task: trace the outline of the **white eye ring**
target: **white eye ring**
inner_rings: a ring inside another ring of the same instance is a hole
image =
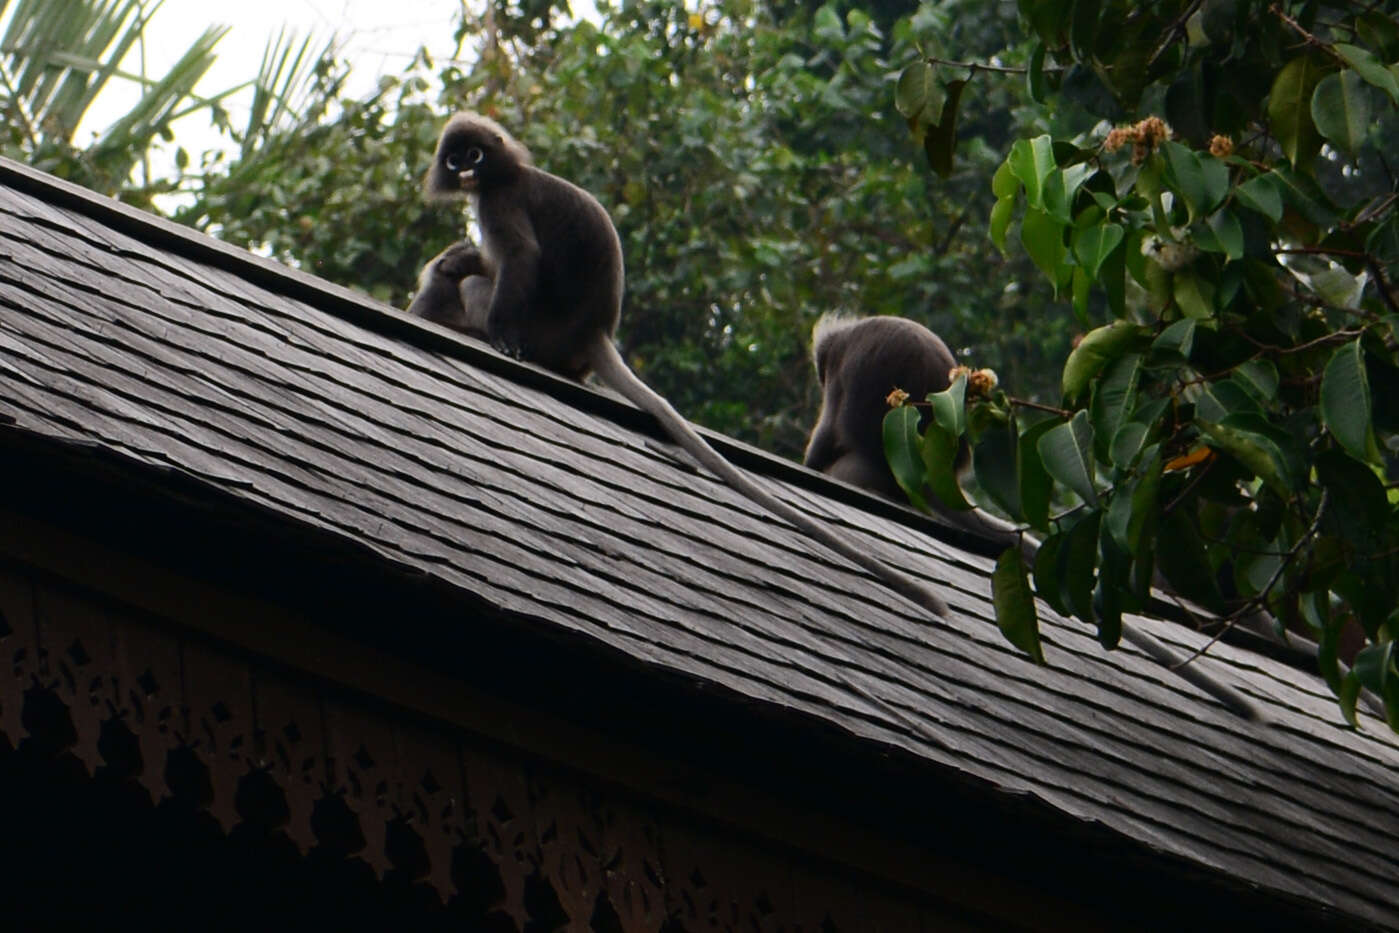
[[[484,160],[484,152],[478,147],[472,147],[465,152],[465,165],[455,152],[448,155],[444,160],[444,164],[449,171],[460,171],[468,164],[474,165],[479,164]]]

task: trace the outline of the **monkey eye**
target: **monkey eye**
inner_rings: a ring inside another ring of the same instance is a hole
[[[477,147],[470,147],[463,155],[455,152],[449,154],[443,162],[449,171],[459,171],[469,165],[475,165],[481,163],[485,157],[483,151]]]

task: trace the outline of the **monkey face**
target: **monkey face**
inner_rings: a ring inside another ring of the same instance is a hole
[[[493,121],[475,114],[459,113],[449,120],[439,140],[432,167],[429,171],[425,184],[429,197],[440,199],[453,199],[479,192],[482,188],[509,184],[530,161],[529,152]]]
[[[461,189],[468,192],[477,190],[480,182],[477,172],[485,158],[484,151],[477,145],[454,148],[445,154],[442,161],[443,168],[449,173],[455,173]]]

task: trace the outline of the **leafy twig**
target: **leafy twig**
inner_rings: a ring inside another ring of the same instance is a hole
[[[1346,341],[1361,336],[1364,332],[1364,328],[1357,328],[1338,331],[1315,338],[1293,347],[1281,347],[1264,343],[1253,338],[1244,332],[1240,332],[1240,336],[1247,342],[1261,350],[1281,354],[1286,354],[1302,352],[1315,346],[1324,345],[1328,343]]]
[[[1067,418],[1074,414],[1071,411],[1054,407],[1031,401],[1012,397],[1008,397],[1008,400],[1012,405],[1046,412]]]
[[[999,66],[976,62],[957,62],[930,56],[925,59],[928,64],[968,69],[974,72],[978,70],[996,73],[1011,74],[1024,74],[1028,72],[1028,67]],[[1045,72],[1054,73],[1066,70],[1060,67],[1041,69]]]
[[[1185,35],[1185,26],[1190,17],[1201,7],[1202,0],[1193,0],[1168,27],[1161,41],[1153,52],[1147,64],[1148,71],[1155,65],[1158,59],[1175,40]]]

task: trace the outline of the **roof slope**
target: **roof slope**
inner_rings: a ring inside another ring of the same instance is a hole
[[[132,461],[169,468],[332,534],[364,543],[391,561],[440,578],[527,620],[576,632],[648,663],[823,721],[862,739],[1108,827],[1149,846],[1254,884],[1398,928],[1399,744],[1374,720],[1359,734],[1345,730],[1326,686],[1281,664],[1220,644],[1201,663],[1266,706],[1270,723],[1243,722],[1130,646],[1104,653],[1089,627],[1039,606],[1050,667],[1038,670],[1005,643],[991,618],[991,561],[931,537],[925,524],[892,522],[809,489],[758,476],[769,490],[938,587],[954,611],[939,625],[690,465],[683,454],[610,416],[610,401],[570,406],[545,389],[551,380],[494,357],[453,338],[433,338],[451,353],[416,345],[401,335],[432,332],[348,294],[72,189],[6,162],[0,167],[0,429],[101,446]],[[1187,651],[1201,639],[1173,625],[1132,620]],[[352,305],[384,326],[368,328],[343,312]]]

